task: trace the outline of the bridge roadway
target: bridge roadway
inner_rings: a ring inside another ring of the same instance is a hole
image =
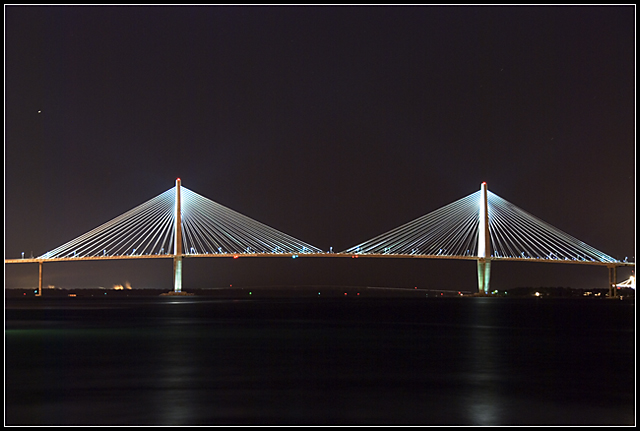
[[[479,257],[475,256],[435,255],[403,254],[362,254],[338,253],[218,253],[204,254],[182,254],[182,258],[241,258],[254,257],[291,258],[295,257],[348,258],[412,258],[435,259],[472,260],[478,261]],[[5,259],[5,264],[12,263],[31,263],[108,260],[143,259],[173,259],[176,255],[170,254],[154,255],[132,255],[110,256],[74,257],[54,258],[29,258]],[[635,262],[607,262],[561,259],[547,259],[512,257],[491,257],[486,260],[497,261],[530,262],[549,263],[579,264],[612,267],[628,267],[635,266]]]

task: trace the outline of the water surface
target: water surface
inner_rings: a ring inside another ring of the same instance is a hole
[[[148,298],[58,298],[6,299],[5,304],[5,424],[10,425],[183,425],[252,424],[559,425],[635,425],[635,312],[633,303],[610,300],[568,299],[449,298],[363,298],[238,300],[197,297],[152,297]]]

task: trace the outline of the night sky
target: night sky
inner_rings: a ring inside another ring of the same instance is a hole
[[[5,258],[39,256],[173,187],[177,176],[190,190],[322,249],[341,251],[477,191],[484,180],[492,192],[610,256],[635,261],[635,7],[201,7],[5,7]],[[413,259],[193,259],[185,261],[184,289],[233,284],[344,284],[408,286],[473,290],[477,282],[475,262]],[[45,264],[45,286],[90,287],[129,283],[134,287],[172,287],[170,260]],[[607,270],[601,267],[530,263],[493,263],[492,287],[540,286],[607,287]],[[37,264],[5,265],[5,287],[37,286]],[[630,270],[619,270],[619,282],[628,277]]]

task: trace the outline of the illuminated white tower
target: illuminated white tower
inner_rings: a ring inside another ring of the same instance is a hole
[[[180,198],[181,181],[179,177],[176,180],[175,219],[175,223],[174,232],[175,234],[174,243],[174,292],[181,292],[182,284],[182,241],[181,218],[181,196]]]
[[[485,181],[481,185],[481,189],[479,211],[478,242],[478,260],[477,264],[478,272],[478,291],[485,294],[489,292],[490,268],[491,248],[489,228],[488,206],[487,193],[487,185]]]

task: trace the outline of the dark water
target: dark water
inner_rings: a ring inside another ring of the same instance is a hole
[[[635,425],[635,305],[616,300],[471,298],[403,299],[337,299],[219,300],[201,297],[155,297],[151,298],[57,298],[7,299],[5,305],[5,424],[82,424],[95,425],[304,424],[509,425],[546,424]]]

